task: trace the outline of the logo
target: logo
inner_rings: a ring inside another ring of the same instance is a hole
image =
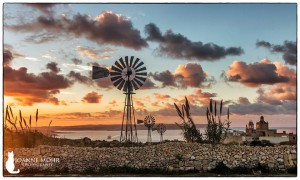
[[[6,162],[6,170],[11,174],[17,174],[21,171],[19,169],[16,171],[14,171],[15,167],[14,160],[14,155],[13,150],[12,152],[8,152],[8,160]]]

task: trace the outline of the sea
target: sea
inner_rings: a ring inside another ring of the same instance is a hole
[[[90,138],[92,140],[107,140],[105,141],[119,140],[120,138],[120,131],[114,131],[94,130],[80,130],[76,131],[56,131],[55,133],[58,138],[76,139],[80,139],[86,137]],[[180,140],[178,141],[184,140],[183,138],[182,131],[178,129],[174,129],[176,130],[167,130],[163,135],[163,139],[166,140]],[[297,130],[296,131],[296,127],[273,127],[269,129],[277,129],[277,132],[281,132],[286,131],[286,133],[292,133],[296,134]],[[146,130],[139,130],[137,131],[138,137],[138,141],[141,142],[145,142],[147,141],[147,137],[148,131]],[[151,135],[152,142],[159,142],[160,140],[160,136],[158,132],[157,131],[153,131],[152,130]],[[245,131],[245,127],[232,127],[231,130]],[[200,133],[204,134],[205,132],[205,128],[199,128],[200,132]]]

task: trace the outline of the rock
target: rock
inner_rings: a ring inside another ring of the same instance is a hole
[[[240,157],[241,156],[235,155],[234,158],[236,158],[236,159]]]
[[[77,147],[67,146],[63,147],[55,146],[41,146],[37,148],[26,148],[8,149],[15,152],[16,157],[59,157],[61,163],[56,164],[52,167],[42,167],[46,171],[51,171],[55,172],[55,169],[62,169],[67,168],[71,172],[78,172],[93,169],[98,172],[101,171],[101,167],[108,167],[110,168],[126,166],[134,168],[159,168],[171,171],[180,170],[193,170],[206,171],[215,167],[219,162],[223,162],[227,166],[231,168],[241,166],[253,167],[260,163],[265,164],[269,167],[284,170],[288,167],[293,167],[297,165],[297,161],[296,146],[287,146],[277,145],[273,147],[229,146],[217,145],[212,151],[210,145],[194,143],[168,142],[161,144],[136,147],[119,147],[118,141],[114,147],[100,147],[105,143],[99,140],[100,146],[96,148],[88,147]],[[176,158],[176,154],[182,155],[183,159],[180,160]],[[8,158],[4,156],[4,162]],[[85,143],[89,143],[88,138]],[[7,155],[7,150],[3,152]]]
[[[270,168],[274,168],[275,165],[273,163],[269,163],[271,164],[268,164],[269,169]]]
[[[173,171],[174,167],[172,166],[168,166],[168,170],[171,171]]]
[[[190,170],[194,170],[194,167],[186,167],[185,170],[189,171]]]
[[[284,160],[280,158],[276,160],[279,162],[283,162]]]

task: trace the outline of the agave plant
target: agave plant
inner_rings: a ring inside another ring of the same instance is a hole
[[[219,143],[224,140],[227,137],[227,133],[230,126],[229,115],[229,109],[228,107],[227,114],[227,119],[225,119],[222,123],[222,110],[223,100],[221,100],[219,110],[219,112],[217,112],[217,101],[212,101],[214,100],[210,99],[210,105],[211,106],[207,107],[206,113],[207,119],[207,124],[206,133],[205,133],[207,141],[211,143],[213,146]]]
[[[176,124],[183,132],[184,139],[188,142],[201,142],[202,140],[202,135],[198,129],[197,129],[195,124],[191,116],[189,103],[187,98],[185,96],[185,104],[183,104],[181,109],[178,107],[176,103],[174,103],[174,105],[180,118],[182,119],[182,123],[176,123]]]

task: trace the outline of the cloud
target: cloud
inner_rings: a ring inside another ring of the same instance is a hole
[[[53,13],[53,7],[56,5],[53,3],[25,3],[24,5],[28,6],[34,9],[39,10],[39,11],[48,15],[54,14]]]
[[[272,105],[260,103],[244,104],[237,104],[229,105],[230,112],[234,114],[242,115],[251,114],[260,115],[264,115],[269,114],[267,115],[280,114],[295,114],[296,112],[296,102],[284,102],[280,105]]]
[[[114,87],[112,82],[111,82],[110,78],[102,78],[94,80],[95,82],[98,87],[106,89],[110,89]]]
[[[72,61],[75,65],[79,65],[82,64],[82,60],[81,60],[77,58],[73,58],[71,59]]]
[[[91,59],[104,60],[106,60],[110,58],[110,53],[114,52],[116,50],[110,49],[112,48],[107,48],[98,50],[94,50],[93,48],[77,46],[76,49],[77,52],[83,57],[87,57]],[[98,55],[101,53],[103,55]]]
[[[47,63],[46,68],[52,70],[49,72],[42,72],[38,74],[29,73],[26,67],[21,67],[18,69],[13,69],[10,65],[13,60],[15,56],[20,58],[20,55],[16,55],[10,50],[5,49],[3,55],[4,62],[3,73],[4,91],[4,95],[13,97],[20,105],[30,106],[36,103],[50,103],[56,105],[60,104],[60,101],[54,95],[59,94],[61,89],[65,89],[69,87],[73,84],[70,80],[63,75],[58,74],[59,70],[56,63]]]
[[[176,86],[175,82],[175,78],[173,74],[168,70],[166,70],[166,71],[158,73],[159,72],[151,73],[150,72],[150,76],[152,76],[154,80],[161,82],[163,87],[168,86]]]
[[[25,56],[25,55],[15,52],[13,47],[12,46],[8,44],[4,44],[3,59],[3,65],[6,66],[10,65],[10,64],[14,58],[26,58],[24,59],[30,58]]]
[[[68,63],[63,63],[62,65],[67,68],[69,68],[75,71],[81,72],[82,71],[91,71],[92,67],[90,65],[86,66],[87,65],[83,65],[77,64],[79,65]]]
[[[115,100],[111,100],[109,103],[109,105],[113,107],[118,106],[117,101]]]
[[[9,66],[12,60],[13,60],[13,56],[12,52],[8,50],[4,50],[3,55],[3,63],[4,67],[7,66]]]
[[[40,44],[52,41],[60,40],[60,37],[53,33],[36,33],[38,34],[33,34],[25,38],[24,41],[27,42],[35,44]]]
[[[143,86],[140,87],[141,90],[146,89],[153,89],[158,88],[154,82],[148,77],[143,85]]]
[[[91,76],[91,72],[90,71],[88,76],[83,75],[79,72],[76,72],[72,70],[67,74],[67,77],[73,82],[77,82],[85,85],[94,87],[95,86],[106,89],[110,89],[114,87],[110,79],[111,78],[101,78],[96,80],[92,80]]]
[[[296,101],[297,97],[296,87],[286,86],[273,86],[267,90],[260,88],[256,91],[259,95],[258,99],[257,97],[257,102],[273,105],[282,105],[284,102],[289,101]]]
[[[41,57],[51,60],[57,60],[58,58],[54,56],[47,54],[46,54]]]
[[[217,96],[217,94],[215,93],[204,92],[199,88],[195,88],[193,94],[186,95],[186,96],[191,103],[195,104],[208,105],[210,101],[210,99]],[[181,99],[184,99],[184,97],[181,97]]]
[[[251,104],[249,100],[247,99],[249,98],[243,97],[239,97],[238,101],[240,104],[247,105]]]
[[[137,50],[148,46],[147,41],[140,36],[140,31],[134,28],[131,21],[125,17],[108,11],[104,11],[94,19],[88,15],[76,14],[70,19],[65,16],[61,16],[57,18],[50,16],[40,16],[35,20],[31,22],[27,23],[23,23],[11,25],[7,24],[5,26],[6,29],[16,32],[35,33],[43,31],[50,33],[54,33],[58,36],[67,36],[84,37],[91,41],[95,42],[101,45],[108,44],[125,47]]]
[[[22,67],[18,69],[14,69],[7,64],[3,68],[4,91],[4,95],[13,97],[16,101],[22,105],[30,106],[36,103],[51,103],[55,105],[59,105],[59,101],[54,95],[59,93],[61,89],[65,89],[71,86],[73,83],[64,76],[52,71],[50,72],[42,72],[38,74],[28,73],[26,67]]]
[[[180,65],[176,68],[175,73],[172,73],[172,72],[168,70],[158,73],[159,72],[151,73],[150,72],[150,76],[152,76],[154,80],[158,81],[162,83],[162,87],[170,86],[183,88],[192,87],[209,87],[213,82],[214,84],[214,79],[208,77],[208,73],[203,71],[202,67],[200,64],[196,63],[189,63],[184,65]]]
[[[103,95],[101,95],[94,91],[93,91],[89,93],[88,93],[83,97],[82,102],[87,103],[100,103]]]
[[[270,43],[266,41],[257,41],[256,44],[257,47],[264,47],[268,49],[272,52],[276,52],[281,53],[284,55],[282,56],[285,61],[286,64],[292,65],[296,65],[297,63],[297,46],[296,42],[290,41],[284,41],[283,45],[275,45]]]
[[[136,110],[141,110],[145,109],[145,107],[144,103],[138,100],[136,100],[135,102],[134,100],[134,105]]]
[[[73,71],[70,71],[67,76],[72,80],[75,82],[80,82],[78,83],[84,84],[88,86],[92,86],[93,84],[93,83],[92,79],[86,76],[82,75],[81,74],[81,73]]]
[[[175,34],[171,29],[162,34],[158,27],[154,23],[150,23],[145,26],[145,32],[147,35],[147,40],[157,42],[159,43],[159,47],[157,51],[159,55],[165,55],[172,58],[184,59],[188,60],[209,61],[214,61],[218,60],[227,56],[233,56],[240,55],[244,53],[243,49],[239,47],[232,47],[226,48],[213,43],[208,43],[204,44],[202,41],[193,42],[186,37],[181,34]]]
[[[290,76],[290,74],[284,73],[283,74],[282,66],[279,70],[280,66],[275,66],[279,63],[275,64],[268,60],[261,60],[263,61],[247,64],[246,62],[238,61],[234,61],[230,66],[226,73],[228,82],[229,81],[235,82],[239,82],[246,86],[251,87],[258,87],[264,84],[271,85],[278,83],[287,83],[292,82],[292,80]],[[290,69],[286,69],[284,66],[285,70],[289,70],[293,71]]]
[[[47,64],[46,67],[48,69],[55,73],[61,72],[60,71],[60,67],[59,69],[57,65],[59,65],[55,62],[51,62]]]
[[[167,94],[163,95],[165,94],[154,93],[155,98],[161,100],[165,100],[171,98],[170,95],[165,95]]]

